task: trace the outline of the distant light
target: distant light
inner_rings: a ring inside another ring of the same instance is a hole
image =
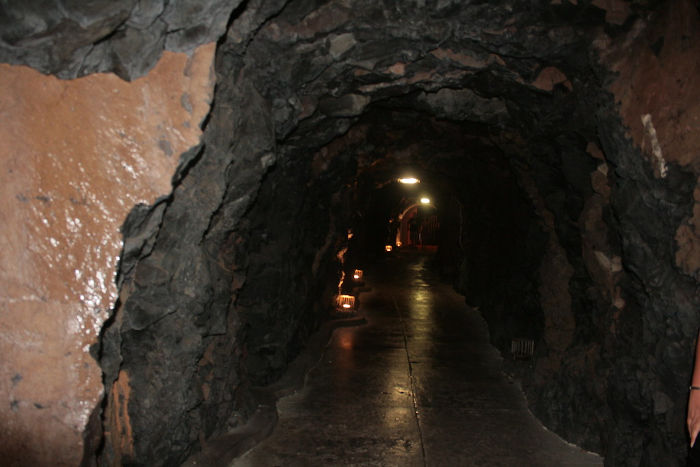
[[[407,184],[413,184],[420,183],[420,180],[416,178],[412,177],[407,177],[403,178],[399,178],[398,180],[400,183]]]
[[[430,204],[430,199],[426,197],[422,197],[420,200],[421,203],[424,204]]]
[[[351,305],[348,303],[343,303],[342,307],[345,308],[351,308]]]
[[[402,243],[400,240],[397,240],[396,242],[396,246],[399,247],[401,247]]]
[[[391,252],[393,248],[392,245],[386,245],[385,247],[385,251],[387,252]]]
[[[356,269],[355,271],[354,269],[353,279],[357,281],[359,281],[362,279],[363,275],[363,271],[358,269]]]

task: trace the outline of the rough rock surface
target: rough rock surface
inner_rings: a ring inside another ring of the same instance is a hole
[[[0,391],[5,401],[0,408],[0,449],[4,462],[38,465],[75,465],[80,462],[82,440],[91,412],[99,405],[103,392],[102,375],[89,348],[97,343],[100,330],[117,297],[115,273],[122,245],[120,226],[134,204],[149,205],[170,192],[170,181],[178,162],[178,154],[200,141],[200,122],[207,113],[213,87],[212,63],[214,44],[201,47],[190,58],[183,54],[168,53],[147,77],[128,83],[112,75],[96,75],[69,82],[46,76],[24,66],[0,65],[0,81],[4,92],[0,97],[2,164],[0,187],[2,193],[0,246],[3,251],[0,261],[0,353],[4,356],[0,368]],[[187,96],[188,109],[180,100]]]
[[[564,438],[605,455],[607,465],[662,465],[685,457],[684,410],[694,334],[699,324],[697,221],[698,216],[697,89],[690,77],[697,73],[698,10],[691,0],[671,3],[614,0],[488,3],[451,1],[379,2],[356,0],[250,2],[237,6],[216,52],[217,91],[200,149],[184,154],[170,198],[132,210],[123,227],[125,245],[120,264],[118,308],[104,332],[100,360],[108,393],[104,419],[105,442],[99,461],[159,465],[179,462],[213,436],[244,421],[256,405],[250,386],[274,380],[324,316],[338,280],[337,255],[360,262],[378,252],[387,236],[386,215],[407,201],[390,180],[409,166],[423,173],[441,211],[444,243],[453,249],[438,255],[469,303],[478,306],[489,324],[493,342],[506,354],[512,337],[526,337],[536,341],[534,360],[517,369],[536,415]],[[13,30],[15,44],[41,30],[41,39],[61,45],[50,66],[23,49],[12,49],[10,58],[70,77],[105,66],[124,76],[141,72],[162,43],[179,43],[165,29],[119,29],[85,56],[73,52],[99,38],[92,20],[80,22],[84,13],[69,16],[80,31],[66,34],[66,22],[24,31]],[[138,8],[111,6],[91,13],[113,32],[113,22],[142,25],[164,13],[138,12]],[[115,55],[122,37],[133,37],[144,53]],[[186,2],[171,2],[172,15],[188,15]],[[356,234],[348,243],[347,228]]]
[[[149,71],[158,61],[164,50],[189,53],[199,46],[216,40],[225,32],[231,12],[240,4],[242,0],[128,0],[116,2],[109,0],[92,0],[88,3],[77,0],[28,0],[20,2],[3,2],[0,6],[0,61],[16,64],[26,64],[42,72],[54,74],[65,79],[74,78],[92,73],[110,71],[125,79],[135,79]]]

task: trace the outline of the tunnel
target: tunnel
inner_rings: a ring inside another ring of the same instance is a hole
[[[283,383],[290,368],[337,319],[337,295],[354,292],[348,281],[355,269],[378,272],[407,253],[428,257],[433,272],[487,323],[489,340],[540,422],[567,442],[601,455],[606,466],[684,465],[688,449],[686,413],[700,314],[699,157],[700,125],[700,4],[692,0],[514,0],[491,2],[472,0],[145,0],[107,1],[0,1],[0,144],[3,148],[0,331],[0,452],[6,465],[179,465],[251,421],[261,405],[274,405],[265,389]],[[511,353],[518,338],[533,343],[528,359],[514,360]],[[359,294],[357,315],[367,305]]]

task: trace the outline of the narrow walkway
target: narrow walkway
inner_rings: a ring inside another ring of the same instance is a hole
[[[409,254],[388,260],[367,275],[367,284],[372,290],[362,294],[360,306],[369,321],[366,326],[337,329],[319,364],[309,373],[303,391],[278,401],[279,423],[269,438],[234,462],[233,466],[307,466],[330,465],[388,466],[602,466],[602,459],[568,444],[544,428],[528,411],[523,395],[500,371],[500,355],[488,342],[487,328],[479,314],[465,306],[463,298],[433,276],[426,266],[427,257],[419,254]]]

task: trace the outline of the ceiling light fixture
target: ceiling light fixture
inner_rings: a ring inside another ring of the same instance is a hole
[[[400,178],[397,180],[401,183],[406,184],[413,184],[420,183],[420,180],[416,178],[412,177],[406,177],[402,178]]]

